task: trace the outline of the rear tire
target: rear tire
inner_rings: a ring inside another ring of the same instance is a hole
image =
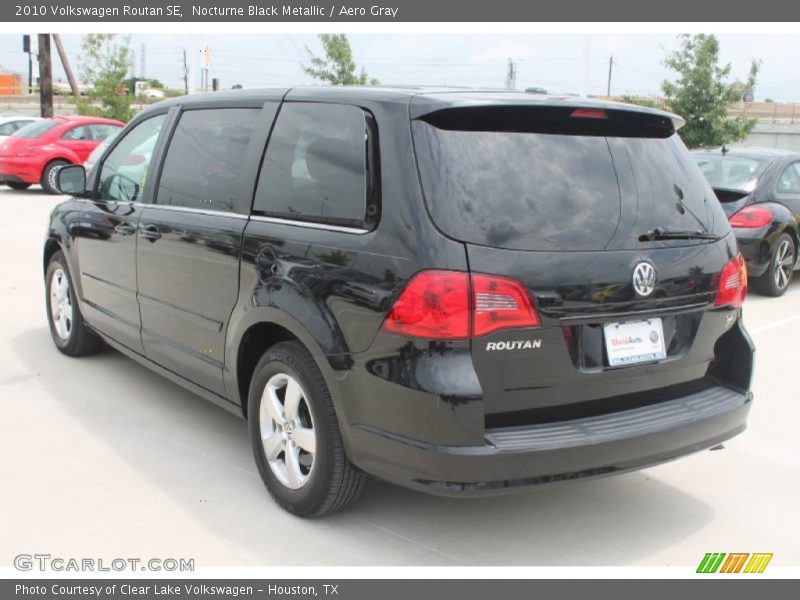
[[[32,184],[21,182],[7,182],[6,185],[13,190],[20,191],[28,189]]]
[[[61,159],[56,159],[47,164],[43,171],[41,180],[40,182],[43,189],[49,194],[56,195],[61,193],[56,186],[56,180],[57,172],[60,168],[69,164],[69,162]]]
[[[97,353],[103,346],[103,340],[86,325],[80,312],[66,260],[62,252],[58,251],[53,255],[48,264],[45,281],[47,317],[52,338],[59,351],[69,356],[75,357]]]
[[[761,276],[755,279],[754,283],[757,290],[764,295],[776,297],[783,295],[791,282],[796,258],[796,247],[793,239],[788,233],[783,233],[779,238],[769,262],[768,270]]]
[[[323,376],[309,352],[298,342],[281,342],[268,350],[256,365],[251,381],[248,402],[248,414],[252,448],[260,475],[272,498],[288,512],[303,517],[320,517],[343,509],[357,498],[364,486],[365,475],[351,464],[346,455],[333,404]]]

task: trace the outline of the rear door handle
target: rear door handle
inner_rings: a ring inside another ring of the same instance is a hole
[[[115,232],[121,235],[126,236],[134,234],[136,231],[135,227],[129,223],[125,222],[116,225]]]
[[[140,232],[141,236],[152,241],[157,240],[161,238],[161,234],[157,226],[153,224],[149,224],[141,227]]]

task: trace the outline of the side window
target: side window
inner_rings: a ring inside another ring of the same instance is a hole
[[[90,141],[93,139],[91,133],[91,128],[90,124],[85,126],[79,126],[67,131],[62,135],[62,139],[66,140],[79,141]]]
[[[310,103],[286,103],[281,108],[269,142],[259,178],[253,209],[254,214],[266,215],[301,220],[362,226],[368,216],[374,216],[377,206],[367,211],[370,165],[370,132],[367,115],[361,108],[345,105]]]
[[[778,193],[800,194],[800,163],[793,163],[785,170],[779,179],[777,189]]]
[[[110,125],[91,125],[91,131],[92,139],[96,141],[102,141],[112,134],[120,129],[118,126]]]
[[[233,211],[235,203],[233,192],[245,154],[260,113],[260,108],[208,109],[186,111],[182,115],[169,144],[157,191],[156,204],[223,211]]]
[[[5,136],[9,136],[16,131],[17,127],[15,122],[11,122],[0,125],[0,135]]]
[[[124,136],[104,161],[98,182],[97,199],[130,202],[140,201],[151,161],[153,150],[167,115],[159,115],[150,118],[137,125]]]

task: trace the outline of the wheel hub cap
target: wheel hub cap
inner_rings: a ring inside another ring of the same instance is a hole
[[[73,308],[70,295],[69,284],[66,274],[63,269],[59,268],[52,273],[49,287],[51,318],[56,334],[63,340],[68,339],[71,332],[73,317]]]
[[[290,489],[299,489],[306,484],[313,471],[316,452],[316,433],[311,409],[304,390],[293,376],[286,373],[280,373],[269,378],[262,395],[259,416],[259,427],[264,455],[272,473],[281,484]]]

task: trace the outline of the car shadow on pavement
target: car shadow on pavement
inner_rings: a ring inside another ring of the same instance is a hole
[[[13,351],[46,392],[43,401],[58,415],[108,449],[115,463],[121,461],[168,496],[171,509],[189,516],[204,536],[223,540],[227,552],[216,564],[267,565],[296,564],[359,565],[622,565],[640,562],[694,534],[713,518],[713,509],[700,500],[644,471],[606,478],[549,485],[507,496],[467,499],[438,498],[370,479],[361,499],[345,512],[320,520],[302,520],[287,514],[275,505],[264,490],[252,460],[244,422],[113,351],[75,360],[56,352],[45,326],[26,331],[12,340]],[[126,530],[143,531],[156,527],[141,510],[141,523],[126,523]],[[86,503],[94,502],[91,486],[84,488]],[[185,539],[186,553],[191,556],[193,540]],[[171,535],[163,523],[161,535]],[[91,519],[91,509],[82,518]]]

